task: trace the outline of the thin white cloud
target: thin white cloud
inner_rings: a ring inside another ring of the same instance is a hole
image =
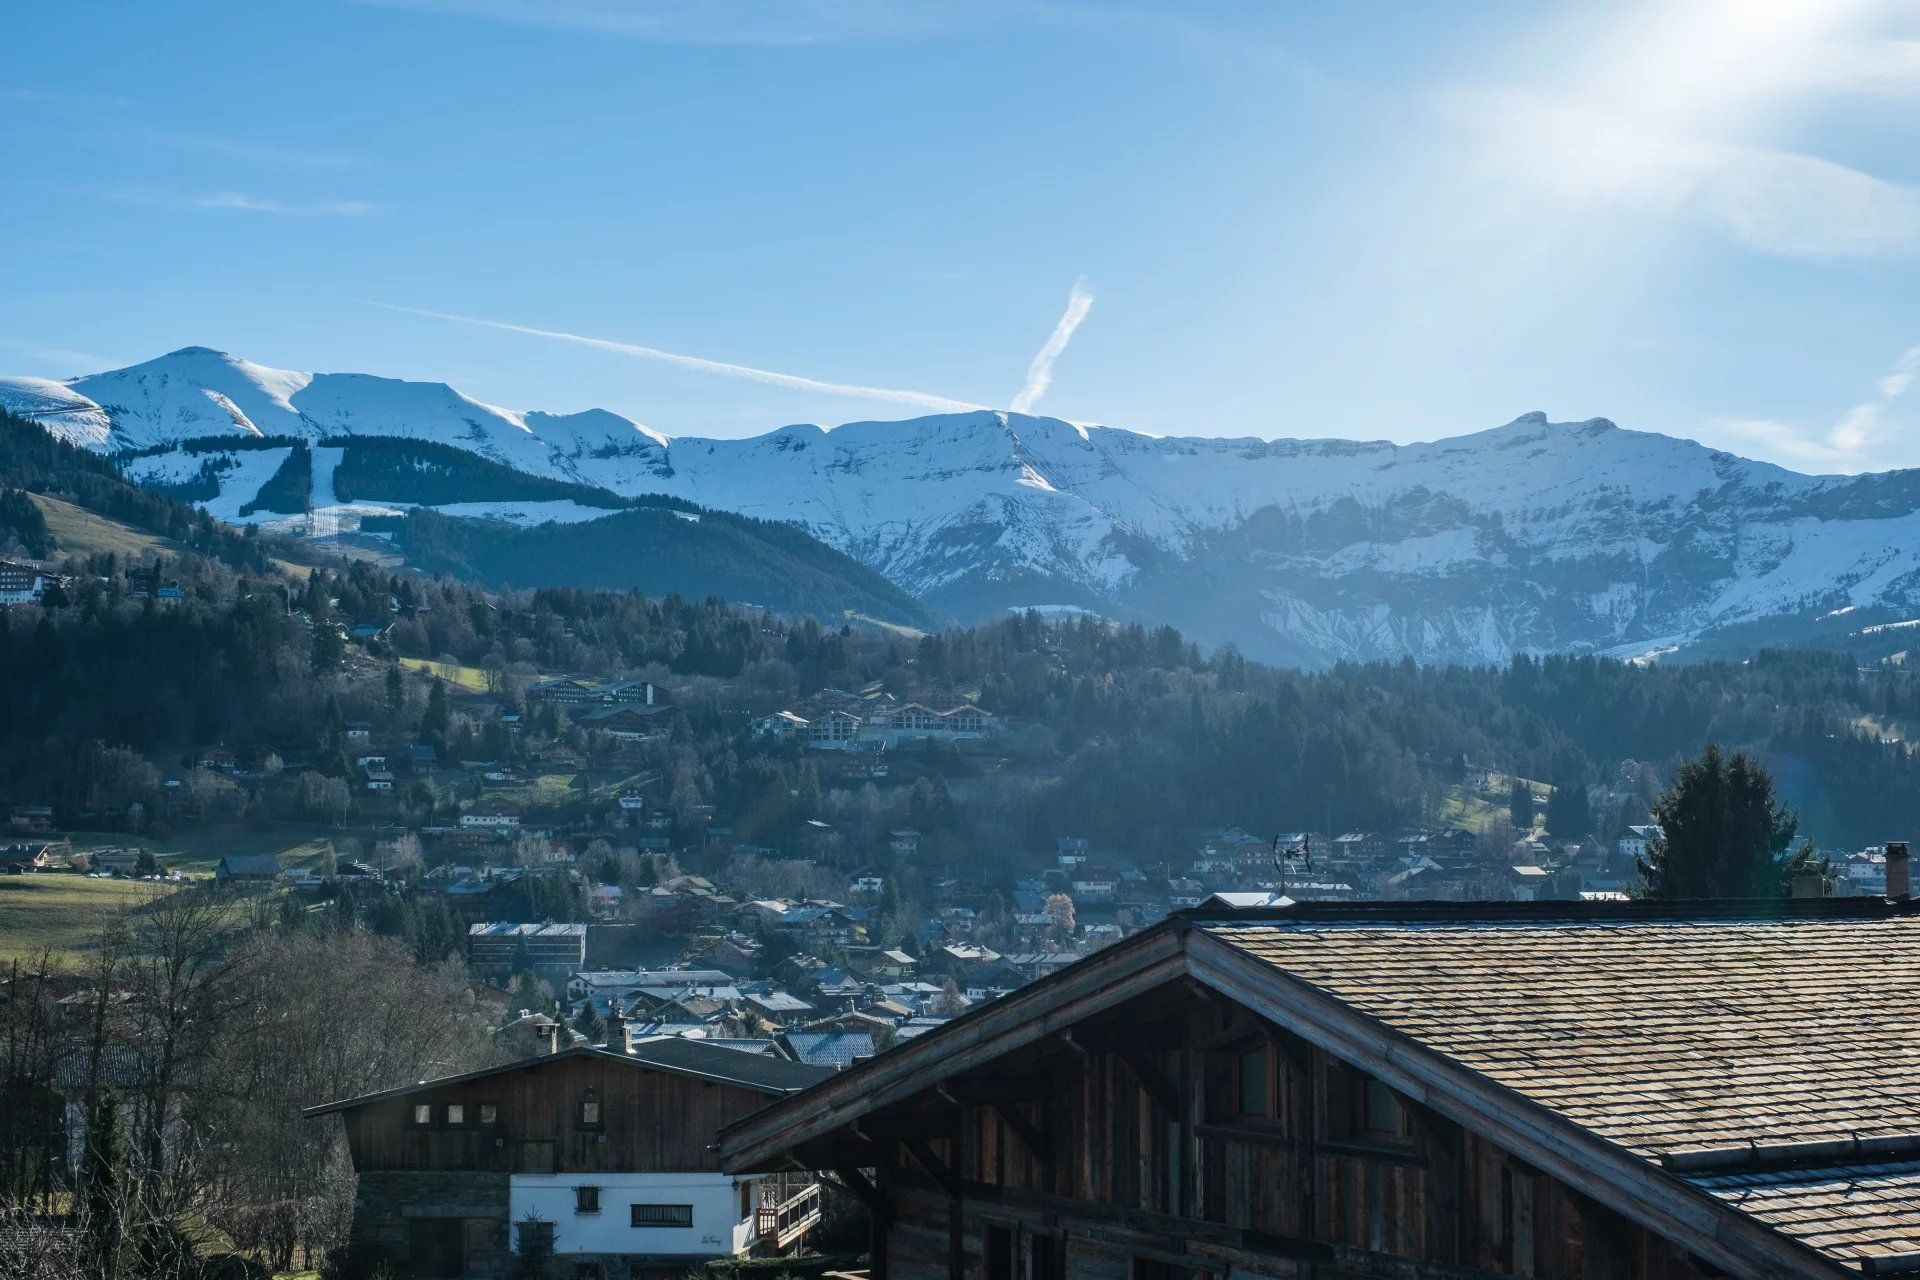
[[[1732,417],[1718,419],[1715,425],[1725,432],[1759,443],[1780,456],[1802,464],[1848,471],[1868,470],[1887,463],[1876,451],[1893,434],[1887,416],[1911,389],[1920,370],[1920,344],[1903,351],[1891,367],[1876,383],[1876,394],[1850,408],[1835,424],[1823,431],[1813,432],[1771,419]]]
[[[308,216],[359,216],[375,211],[376,205],[356,200],[336,200],[305,202],[290,202],[230,192],[217,192],[189,198],[195,207]]]
[[[1777,74],[1775,83],[1784,89],[1825,90],[1892,98],[1920,97],[1920,40],[1888,38],[1850,41],[1810,47],[1796,65]]]
[[[196,209],[221,210],[306,217],[355,217],[377,212],[378,205],[358,200],[289,201],[260,197],[233,191],[219,191],[202,193],[135,191],[117,193],[119,198],[139,203]]]
[[[1675,133],[1644,117],[1619,115],[1561,104],[1541,95],[1480,92],[1449,95],[1448,107],[1499,138],[1499,154],[1511,180],[1576,207],[1602,207],[1685,218],[1722,232],[1749,249],[1770,256],[1813,260],[1904,256],[1920,250],[1920,189],[1880,178],[1820,157]]]
[[[1082,278],[1072,286],[1066,307],[1048,338],[1031,362],[1024,385],[1011,404],[1013,412],[1028,413],[1050,387],[1054,365],[1089,312],[1094,299]]]
[[[514,333],[525,334],[664,363],[701,372],[806,391],[889,402],[915,407],[948,411],[974,411],[987,406],[922,392],[829,382],[606,339],[400,305],[375,302],[371,304],[389,310]]]
[[[1842,94],[1901,97],[1920,90],[1920,42],[1894,38],[1903,0],[1624,0],[1598,21],[1549,22],[1529,48],[1578,50],[1572,57],[1534,56],[1515,68],[1516,79],[1455,88],[1440,95],[1442,114],[1461,124],[1473,159],[1456,170],[1461,191],[1498,219],[1503,211],[1520,220],[1520,235],[1582,214],[1596,215],[1570,237],[1587,245],[1616,230],[1630,241],[1655,217],[1712,230],[1759,254],[1807,261],[1905,256],[1920,250],[1920,189],[1811,151],[1799,139],[1823,136],[1807,127],[1816,111]],[[1502,199],[1509,194],[1547,197],[1538,205]]]
[[[341,170],[350,167],[354,161],[344,154],[310,149],[274,141],[202,133],[160,130],[133,130],[124,135],[132,142],[212,155],[244,164],[302,169]]]

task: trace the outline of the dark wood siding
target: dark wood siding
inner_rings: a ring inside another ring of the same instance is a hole
[[[1658,1238],[1521,1163],[1494,1145],[1404,1101],[1400,1133],[1355,1136],[1350,1118],[1359,1077],[1338,1060],[1240,1011],[1187,1002],[1183,1046],[1122,1052],[1066,1051],[1054,1040],[1023,1062],[1000,1064],[1007,1078],[1042,1078],[1041,1099],[924,1107],[898,1123],[952,1130],[919,1142],[962,1192],[957,1202],[925,1164],[875,1123],[881,1151],[876,1176],[893,1209],[882,1234],[884,1280],[984,1279],[988,1226],[1013,1232],[1016,1280],[1029,1280],[1032,1237],[1064,1242],[1064,1280],[1121,1280],[1162,1273],[1179,1278],[1418,1276],[1446,1280],[1456,1268],[1546,1280],[1703,1280],[1708,1273]],[[1231,1056],[1251,1043],[1268,1045],[1279,1080],[1268,1116],[1235,1116]],[[1350,1249],[1337,1267],[1311,1253],[1318,1245]],[[1049,1162],[1030,1149],[1020,1130],[1043,1135]],[[1165,1027],[1165,1008],[1141,1012],[1137,1023]]]
[[[375,1103],[344,1113],[355,1168],[361,1172],[487,1170],[511,1172],[533,1168],[543,1149],[528,1144],[550,1142],[553,1172],[634,1171],[719,1171],[711,1145],[718,1128],[765,1106],[770,1099],[755,1090],[685,1077],[601,1057],[566,1058]],[[589,1129],[577,1125],[579,1104],[590,1096],[600,1104],[601,1128]],[[464,1105],[468,1123],[456,1128],[443,1124],[447,1104]],[[416,1103],[433,1107],[433,1125],[422,1130],[411,1123]],[[482,1103],[499,1107],[498,1123],[489,1129],[477,1123]]]

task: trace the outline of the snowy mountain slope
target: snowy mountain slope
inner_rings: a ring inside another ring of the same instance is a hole
[[[0,377],[0,408],[27,416],[40,422],[51,434],[78,446],[93,449],[112,448],[113,423],[108,414],[92,401],[72,390],[67,383],[32,377]]]
[[[199,347],[64,384],[0,378],[0,402],[72,403],[83,411],[44,421],[96,450],[152,449],[209,435],[391,436],[457,446],[531,475],[600,487],[621,495],[666,494],[720,510],[795,524],[876,569],[945,615],[972,620],[1013,606],[1059,606],[1176,625],[1205,641],[1234,641],[1250,654],[1304,662],[1408,655],[1427,660],[1499,661],[1515,651],[1637,651],[1740,626],[1764,638],[1767,621],[1863,608],[1862,626],[1920,614],[1920,473],[1817,478],[1600,420],[1558,424],[1532,413],[1502,427],[1435,443],[1169,438],[1008,413],[979,412],[824,428],[793,425],[745,440],[668,439],[606,410],[559,416],[489,407],[442,384],[273,370]],[[250,496],[221,493],[220,510],[237,510]],[[257,467],[221,473],[249,484]]]

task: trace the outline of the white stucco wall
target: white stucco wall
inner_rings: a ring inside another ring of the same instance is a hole
[[[713,1257],[744,1253],[753,1241],[753,1217],[741,1215],[741,1181],[721,1173],[579,1173],[510,1175],[510,1221],[516,1225],[532,1216],[553,1224],[556,1254],[641,1254],[658,1256]],[[631,1225],[631,1204],[691,1204],[693,1225],[689,1228],[636,1228]],[[598,1186],[601,1210],[596,1214],[576,1213],[575,1186]]]

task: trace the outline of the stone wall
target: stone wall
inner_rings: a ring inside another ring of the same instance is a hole
[[[465,1219],[466,1276],[481,1280],[495,1280],[510,1274],[512,1242],[509,1226],[509,1176],[503,1172],[371,1172],[359,1175],[350,1240],[355,1262],[367,1267],[384,1265],[400,1276],[417,1275],[410,1252],[409,1221],[416,1218]]]

